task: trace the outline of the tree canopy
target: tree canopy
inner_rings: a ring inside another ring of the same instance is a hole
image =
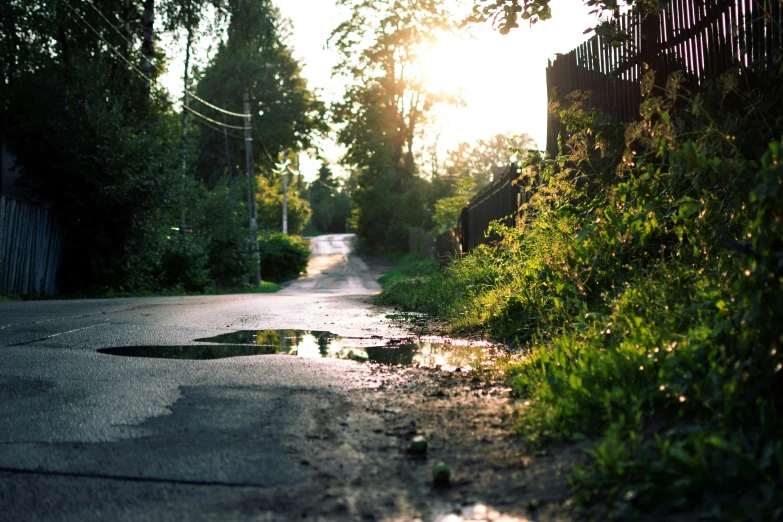
[[[332,106],[332,118],[337,127],[338,140],[348,149],[342,163],[359,171],[358,185],[353,196],[355,210],[354,224],[365,246],[372,249],[388,248],[405,244],[405,227],[424,225],[430,217],[417,206],[425,198],[415,163],[415,141],[434,104],[454,100],[428,91],[418,61],[419,54],[441,34],[455,29],[455,23],[439,1],[431,0],[339,0],[339,5],[349,8],[350,17],[333,31],[330,42],[342,57],[333,73],[344,77],[348,83],[343,99]]]

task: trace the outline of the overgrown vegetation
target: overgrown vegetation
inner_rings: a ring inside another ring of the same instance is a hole
[[[508,379],[525,401],[518,430],[534,447],[588,438],[594,441],[587,462],[570,477],[580,507],[602,519],[696,508],[705,517],[726,520],[779,520],[783,515],[783,420],[783,197],[781,71],[741,70],[726,74],[697,94],[686,91],[683,75],[672,75],[663,89],[655,88],[649,75],[643,83],[642,121],[623,128],[599,112],[586,107],[580,92],[552,104],[570,133],[559,157],[553,160],[532,156],[519,183],[529,184],[534,194],[513,228],[495,227],[499,243],[481,247],[443,271],[429,267],[411,279],[390,279],[380,299],[450,320],[458,331],[485,331],[495,337],[515,340],[524,349],[522,358],[508,369]]]
[[[64,253],[58,280],[60,292],[67,295],[128,295],[214,291],[244,288],[251,272],[248,185],[255,183],[260,232],[280,229],[282,177],[276,165],[311,147],[312,136],[325,130],[323,105],[307,87],[285,38],[284,23],[270,0],[163,0],[143,3],[143,16],[117,2],[98,0],[85,3],[11,0],[0,5],[3,23],[0,32],[0,139],[14,155],[28,195],[49,205],[64,230]],[[207,63],[185,65],[186,88],[208,104],[189,96],[190,107],[204,117],[179,109],[156,81],[166,70],[166,56],[156,44],[162,35],[180,42],[189,52],[197,39],[213,37],[217,51]],[[288,187],[289,230],[299,234],[311,213],[292,175]],[[247,177],[242,126],[243,92],[248,87],[253,117],[251,179]],[[215,110],[219,106],[235,115]]]

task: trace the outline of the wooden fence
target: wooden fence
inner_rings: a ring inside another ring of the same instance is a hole
[[[513,224],[514,216],[522,202],[520,188],[515,182],[519,174],[514,165],[508,168],[498,177],[476,194],[462,211],[458,226],[460,241],[463,252],[468,252],[478,245],[489,242],[490,238],[484,236],[491,221],[502,220],[509,225]]]
[[[621,122],[629,122],[640,118],[641,79],[648,70],[655,71],[655,86],[662,86],[671,73],[681,71],[686,75],[689,86],[697,88],[706,79],[715,80],[727,71],[744,66],[767,64],[780,67],[783,32],[783,2],[779,0],[667,0],[660,14],[645,17],[632,13],[621,16],[582,45],[550,62],[546,72],[547,92],[551,95],[555,89],[561,100],[572,91],[591,92],[587,102],[591,106],[603,110]],[[467,253],[479,244],[491,241],[486,232],[491,221],[501,219],[511,223],[520,206],[530,196],[512,181],[519,176],[515,169],[510,170],[475,196],[462,211],[458,225],[439,240],[438,255],[443,255],[449,247],[449,237],[458,236],[462,253]],[[546,151],[553,156],[558,153],[558,139],[563,129],[556,115],[549,114]],[[611,33],[627,35],[619,39]]]
[[[28,295],[33,294],[54,294],[56,290],[56,274],[59,266],[62,243],[62,234],[60,228],[46,208],[5,196],[0,196],[0,294]]]
[[[660,15],[643,18],[633,12],[622,16],[612,23],[612,29],[620,29],[628,38],[620,39],[610,36],[611,31],[595,36],[567,54],[561,55],[549,64],[546,73],[548,94],[555,88],[561,97],[575,90],[591,92],[590,105],[606,112],[624,123],[638,119],[641,100],[640,81],[646,65],[656,73],[655,85],[663,85],[669,74],[682,70],[695,86],[705,79],[716,79],[728,70],[753,64],[771,63],[780,57],[783,28],[783,6],[779,0],[668,0]],[[555,115],[548,116],[547,152],[553,155],[558,152],[557,143],[562,127]]]

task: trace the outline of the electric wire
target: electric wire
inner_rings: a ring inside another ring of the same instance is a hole
[[[119,58],[125,62],[131,69],[152,85],[155,80],[148,76],[116,49],[116,47],[112,45],[103,38],[98,30],[97,30],[85,19],[83,15],[79,12],[66,0],[62,0],[60,1],[70,9],[72,13],[79,17],[84,23],[98,38],[102,42]]]
[[[234,129],[243,130],[246,128],[245,127],[226,124],[215,120],[208,117],[202,114],[187,106],[183,106],[183,108],[196,115],[214,124],[219,125],[223,127]]]
[[[203,99],[187,89],[183,89],[184,92],[193,98],[215,110],[233,116],[245,118],[250,117],[250,114],[232,112],[217,106]],[[134,44],[105,16],[91,0],[87,0],[88,3],[103,19],[132,49]],[[142,56],[151,66],[157,70],[160,75],[164,72],[159,67],[150,61],[147,57],[142,55]]]
[[[158,86],[154,84],[157,80],[148,76],[129,60],[112,45],[103,38],[98,30],[97,30],[66,0],[61,0],[61,3],[65,4],[73,13],[81,19],[84,23],[98,38],[102,42],[108,47],[110,51],[123,61],[137,74],[144,80],[149,82],[151,87],[154,85],[156,89],[161,90]],[[198,116],[217,125],[229,128],[243,130],[245,127],[231,125],[220,122],[207,117],[183,104],[183,107]]]

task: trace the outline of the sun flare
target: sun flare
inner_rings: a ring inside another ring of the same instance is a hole
[[[480,60],[481,54],[477,41],[454,35],[444,35],[419,54],[419,65],[424,84],[431,92],[449,94],[457,94],[470,89],[475,83],[475,79],[471,79],[471,69]]]

